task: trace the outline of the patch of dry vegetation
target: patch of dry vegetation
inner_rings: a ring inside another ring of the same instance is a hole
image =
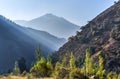
[[[1,76],[0,79],[54,79],[52,78],[36,78],[32,76],[28,77],[28,76],[23,77],[21,76],[16,76],[11,75],[7,76]]]

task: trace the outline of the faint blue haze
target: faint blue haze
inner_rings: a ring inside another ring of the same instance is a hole
[[[0,0],[0,14],[5,16],[10,19],[15,20],[29,20],[34,18],[39,17],[47,13],[52,13],[58,16],[64,17],[65,18],[74,23],[79,25],[83,25],[86,24],[87,21],[90,20],[103,11],[112,5],[113,5],[115,0]]]

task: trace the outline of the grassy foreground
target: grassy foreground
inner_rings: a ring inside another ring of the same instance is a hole
[[[0,79],[55,79],[53,78],[37,78],[30,76],[32,77],[24,76],[26,77],[18,76],[8,75],[10,76],[0,76]]]

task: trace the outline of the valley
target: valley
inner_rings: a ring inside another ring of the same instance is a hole
[[[90,1],[89,4],[83,1],[83,3],[88,5],[82,5],[79,1],[60,1],[52,3],[47,0],[45,2],[43,1],[39,2],[35,1],[24,1],[20,2],[22,6],[14,5],[10,5],[14,3],[8,2],[3,2],[3,4],[9,4],[7,5],[2,5],[0,0],[0,9],[2,6],[0,17],[0,79],[120,79],[120,0],[114,2],[114,4],[110,4],[111,1],[98,2],[93,5],[93,1]],[[85,25],[80,26],[78,21],[85,22],[81,21],[87,19],[89,20]],[[89,19],[94,15],[95,17],[90,20]],[[101,13],[98,12],[99,8],[100,8]],[[14,9],[15,13],[11,13]],[[77,4],[73,6],[73,5],[74,2]],[[112,5],[109,8],[108,4]],[[92,11],[92,8],[97,9]],[[6,11],[9,10],[8,15],[7,13]],[[18,2],[12,1],[18,4]],[[5,8],[6,10],[2,10]],[[107,5],[107,10],[106,8]]]

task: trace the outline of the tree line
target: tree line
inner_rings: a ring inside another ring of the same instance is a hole
[[[45,57],[41,55],[41,54],[39,47],[36,51],[36,60],[30,69],[29,73],[35,77],[52,77],[56,79],[120,79],[120,74],[115,73],[117,72],[112,72],[112,71],[108,73],[106,71],[104,68],[104,63],[103,65],[104,60],[102,56],[100,55],[101,51],[99,52],[98,53],[98,61],[97,63],[93,61],[93,57],[92,59],[90,55],[90,50],[88,49],[86,49],[86,54],[84,59],[81,59],[75,60],[74,53],[70,52],[67,52],[63,58],[58,61],[53,65],[52,62],[52,56],[50,55],[48,55],[46,59]],[[21,72],[20,71],[19,67],[17,63],[15,63],[14,73],[17,74],[19,73],[17,72]],[[23,72],[25,67],[26,66],[22,65],[24,67],[20,69],[24,69],[21,71]]]

